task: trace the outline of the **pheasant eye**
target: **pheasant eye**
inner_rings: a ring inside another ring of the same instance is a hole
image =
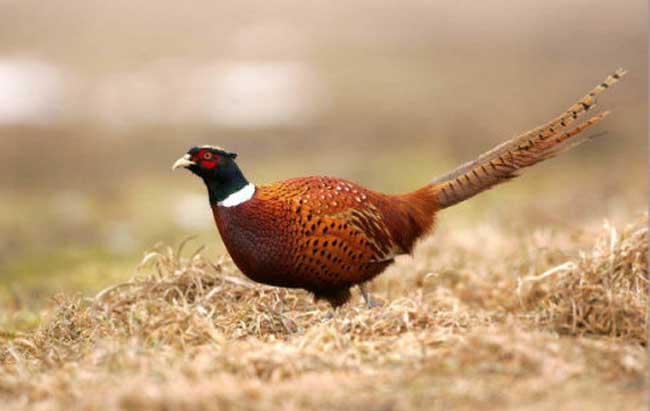
[[[214,155],[210,152],[205,152],[203,155],[203,159],[206,160],[212,160],[213,156]]]

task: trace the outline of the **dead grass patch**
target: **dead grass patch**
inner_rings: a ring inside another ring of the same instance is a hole
[[[0,347],[0,400],[10,409],[160,410],[175,409],[429,409],[433,407],[466,409],[549,408],[599,407],[598,399],[619,399],[621,409],[632,409],[640,404],[645,363],[644,353],[647,234],[645,220],[620,232],[607,225],[593,247],[569,260],[559,249],[574,238],[561,233],[535,232],[517,238],[486,228],[484,235],[495,239],[494,252],[488,253],[473,229],[451,237],[443,254],[426,241],[413,259],[403,260],[373,286],[384,307],[368,310],[357,300],[339,310],[331,321],[325,318],[326,305],[316,305],[307,293],[261,286],[244,279],[225,257],[214,262],[199,250],[185,257],[181,249],[160,246],[147,254],[132,280],[109,287],[93,296],[56,296],[42,326],[32,333],[7,336]]]
[[[627,227],[620,233],[608,223],[604,224],[603,233],[597,241],[593,249],[581,252],[577,258],[554,267],[542,274],[525,278],[520,282],[519,293],[527,308],[532,310],[537,322],[548,325],[560,333],[574,335],[587,334],[617,337],[640,344],[645,343],[647,337],[646,312],[648,281],[648,232],[647,219]]]

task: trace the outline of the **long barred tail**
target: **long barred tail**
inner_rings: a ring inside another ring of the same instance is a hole
[[[442,176],[436,178],[430,183],[437,198],[439,208],[443,209],[468,199],[487,189],[516,177],[519,169],[525,168],[547,159],[551,158],[580,144],[590,138],[574,139],[579,133],[597,123],[609,114],[609,111],[603,112],[571,128],[570,126],[580,117],[596,105],[596,97],[618,81],[627,71],[619,69],[561,115],[547,123],[501,144],[471,161]]]

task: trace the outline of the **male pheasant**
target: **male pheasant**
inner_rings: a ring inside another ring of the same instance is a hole
[[[589,138],[575,139],[579,133],[602,120],[609,112],[605,111],[573,127],[574,122],[594,106],[596,97],[619,80],[626,72],[620,68],[561,115],[547,123],[502,144],[411,193],[400,195],[383,194],[344,179],[318,176],[297,178],[258,186],[249,183],[235,162],[236,154],[215,146],[201,146],[192,148],[173,165],[173,169],[184,167],[202,178],[207,187],[215,222],[227,249],[238,268],[252,280],[274,286],[307,289],[318,299],[326,299],[334,308],[349,301],[351,286],[359,285],[366,302],[371,303],[363,285],[385,270],[398,255],[410,253],[416,241],[433,230],[436,213],[516,176],[519,170],[550,158],[579,144]]]

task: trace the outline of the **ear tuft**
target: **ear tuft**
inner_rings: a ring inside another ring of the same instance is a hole
[[[235,159],[237,157],[237,153],[229,152],[226,154],[228,158],[233,159]]]

